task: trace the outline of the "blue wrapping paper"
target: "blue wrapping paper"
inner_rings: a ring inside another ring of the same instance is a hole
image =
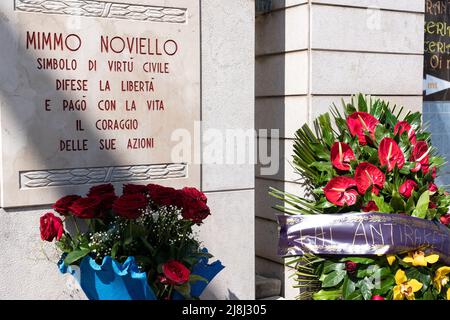
[[[109,256],[105,257],[100,265],[88,255],[82,259],[80,266],[66,266],[62,259],[57,265],[62,273],[68,273],[75,277],[89,300],[156,300],[157,298],[155,294],[148,284],[146,273],[139,270],[134,257],[128,257],[124,263],[120,264]],[[199,297],[210,282],[224,267],[220,261],[216,261],[208,265],[208,258],[203,258],[192,268],[192,274],[198,275],[208,280],[208,282],[202,281],[197,281],[191,284],[191,297]],[[185,299],[178,292],[174,292],[173,297],[174,300],[180,300]],[[204,248],[202,252],[208,252]]]

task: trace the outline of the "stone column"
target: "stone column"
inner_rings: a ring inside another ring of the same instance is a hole
[[[266,194],[269,186],[301,195],[302,190],[297,176],[290,165],[294,132],[305,123],[311,124],[314,118],[327,110],[334,101],[339,107],[341,99],[347,100],[351,94],[360,92],[377,96],[415,111],[422,109],[423,40],[424,0],[405,0],[399,1],[377,0],[272,0],[272,11],[256,17],[256,128],[276,128],[280,130],[280,169],[278,173],[270,176],[256,174],[256,271],[260,274],[281,279],[284,285],[282,294],[287,298],[293,298],[298,293],[292,287],[292,281],[287,279],[291,271],[283,265],[283,260],[276,255],[277,239],[277,225],[274,220],[276,212],[271,208],[276,202]],[[268,139],[262,136],[258,139]]]

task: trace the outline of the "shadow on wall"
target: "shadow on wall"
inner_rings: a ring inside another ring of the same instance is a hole
[[[32,55],[32,52],[25,49],[25,43],[20,43],[26,39],[26,29],[12,29],[11,25],[5,15],[0,15],[0,39],[5,39],[5,43],[13,43],[15,44],[1,50],[6,53],[2,58],[2,64],[11,68],[8,70],[14,73],[5,73],[5,67],[0,75],[0,97],[2,101],[2,115],[7,113],[26,138],[27,153],[33,154],[33,156],[37,158],[39,163],[46,163],[47,160],[54,158],[57,154],[45,154],[39,146],[46,143],[24,122],[23,117],[18,108],[13,107],[21,103],[25,103],[39,110],[42,110],[42,119],[39,120],[45,119],[44,100],[36,100],[31,103],[27,101],[17,92],[24,92],[23,88],[29,89],[28,94],[30,91],[39,92],[39,88],[44,88],[50,84],[54,86],[56,79],[57,72],[50,70],[39,70],[35,69],[36,73],[27,71],[30,67],[37,68],[36,56]],[[85,123],[88,122],[86,113],[78,111],[73,112],[65,112],[65,122],[75,124],[75,120],[80,120]],[[83,139],[87,139],[90,143],[98,141],[102,138],[94,129],[83,126]],[[76,93],[55,91],[54,100],[76,100],[80,98]],[[89,59],[92,53],[88,52],[79,53],[73,58],[80,61]],[[58,191],[62,194],[68,194],[72,192],[73,187],[69,186],[60,186]],[[105,158],[114,159],[115,157],[114,153],[109,152],[105,153]],[[51,117],[47,117],[48,125],[52,126]],[[70,76],[74,76],[73,71],[65,71]],[[19,43],[14,43],[19,33]],[[96,83],[92,82],[88,84],[92,88]],[[15,208],[13,209],[4,209],[10,211],[19,211]],[[26,77],[21,76],[20,73],[28,75]],[[86,108],[94,108],[92,104]],[[51,112],[64,112],[57,110]],[[37,79],[39,76],[39,81],[32,81]],[[19,55],[17,50],[21,50]],[[59,196],[55,193],[55,198]]]
[[[428,125],[427,128],[432,134],[431,138],[433,146],[436,148],[438,153],[443,156],[450,162],[450,146],[448,142],[448,139],[450,131],[450,102],[424,102],[423,109],[423,122]],[[450,186],[450,164],[447,162],[441,169],[437,181],[438,185]]]
[[[287,290],[286,286],[291,286],[284,281],[288,276],[286,268],[281,264],[283,260],[278,257],[276,251],[278,241],[277,226],[275,219],[276,210],[270,207],[283,203],[268,195],[270,186],[286,192],[286,172],[293,171],[293,167],[286,167],[292,154],[290,141],[286,138],[286,105],[295,101],[285,97],[286,85],[286,11],[276,9],[272,11],[268,10],[270,4],[275,8],[285,8],[285,0],[275,0],[271,1],[257,0],[260,11],[256,18],[256,54],[255,77],[256,84],[255,95],[255,127],[258,132],[258,147],[267,146],[278,150],[269,149],[267,155],[278,151],[279,159],[278,173],[266,175],[260,171],[265,166],[264,159],[259,158],[256,170],[255,192],[256,220],[255,225],[256,273],[266,277],[280,279],[282,284],[281,296],[284,296]],[[278,130],[278,135],[272,135],[270,129]],[[269,143],[273,140],[278,140],[276,144]],[[263,155],[264,151],[258,151],[258,155]],[[255,296],[258,298],[258,291]]]

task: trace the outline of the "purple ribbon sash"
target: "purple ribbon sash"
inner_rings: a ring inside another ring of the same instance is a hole
[[[294,215],[277,215],[280,230],[278,254],[284,256],[303,255],[307,253],[330,255],[373,255],[396,254],[407,252],[419,249],[425,249],[440,255],[440,260],[450,264],[450,230],[445,226],[437,222],[399,214],[367,213],[350,213],[344,214]]]

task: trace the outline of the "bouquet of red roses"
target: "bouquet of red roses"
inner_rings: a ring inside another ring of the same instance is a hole
[[[91,187],[86,197],[75,195],[68,195],[58,200],[52,207],[62,218],[56,216],[50,211],[40,218],[41,239],[50,242],[56,239],[56,244],[63,254],[63,258],[59,264],[62,271],[67,273],[67,266],[77,266],[82,268],[81,285],[89,298],[93,299],[112,298],[161,299],[186,298],[197,298],[206,284],[222,268],[217,268],[216,272],[205,277],[199,274],[200,267],[206,268],[205,260],[211,257],[195,237],[192,227],[201,224],[210,214],[206,196],[195,188],[184,188],[180,190],[153,184],[146,185],[124,184],[122,196],[117,196],[112,183]],[[98,289],[106,283],[100,283],[102,276],[95,272],[100,269],[107,270],[112,269],[118,271],[110,277],[117,278],[117,286],[134,287],[122,295],[109,295],[110,290]],[[97,283],[87,283],[88,275],[93,277]],[[133,283],[136,279],[141,280],[139,284]],[[130,274],[130,278],[122,277]]]
[[[352,103],[344,103],[343,113],[335,105],[331,110],[332,118],[328,112],[318,117],[315,122],[315,133],[306,125],[297,131],[294,146],[293,165],[302,178],[307,197],[305,198],[271,189],[271,194],[284,201],[285,205],[276,207],[284,212],[292,215],[337,214],[356,212],[377,212],[385,214],[394,213],[409,217],[429,220],[446,226],[450,224],[449,206],[450,197],[446,191],[435,184],[436,173],[444,163],[444,159],[436,154],[436,150],[431,146],[430,134],[422,129],[421,113],[404,113],[402,108],[392,107],[380,100],[374,101],[361,95],[352,98]],[[404,247],[387,256],[354,256],[305,254],[292,262],[297,264],[300,286],[315,287],[300,296],[318,299],[370,299],[375,296],[391,299],[415,298],[438,299],[446,297],[443,288],[448,287],[450,268],[445,265],[447,258],[434,253],[427,254],[429,248],[417,247],[406,253]],[[372,228],[372,242],[368,241],[364,229],[356,229],[353,239],[347,239],[347,248],[354,246],[358,235],[366,236],[365,242],[368,253],[376,245]],[[355,215],[355,221],[386,219],[382,216]],[[345,254],[331,237],[327,246]],[[304,244],[306,238],[299,236],[298,243]],[[394,250],[385,246],[384,251]],[[304,222],[297,230],[304,228]],[[342,220],[352,220],[346,216]],[[357,228],[363,225],[356,224]]]

